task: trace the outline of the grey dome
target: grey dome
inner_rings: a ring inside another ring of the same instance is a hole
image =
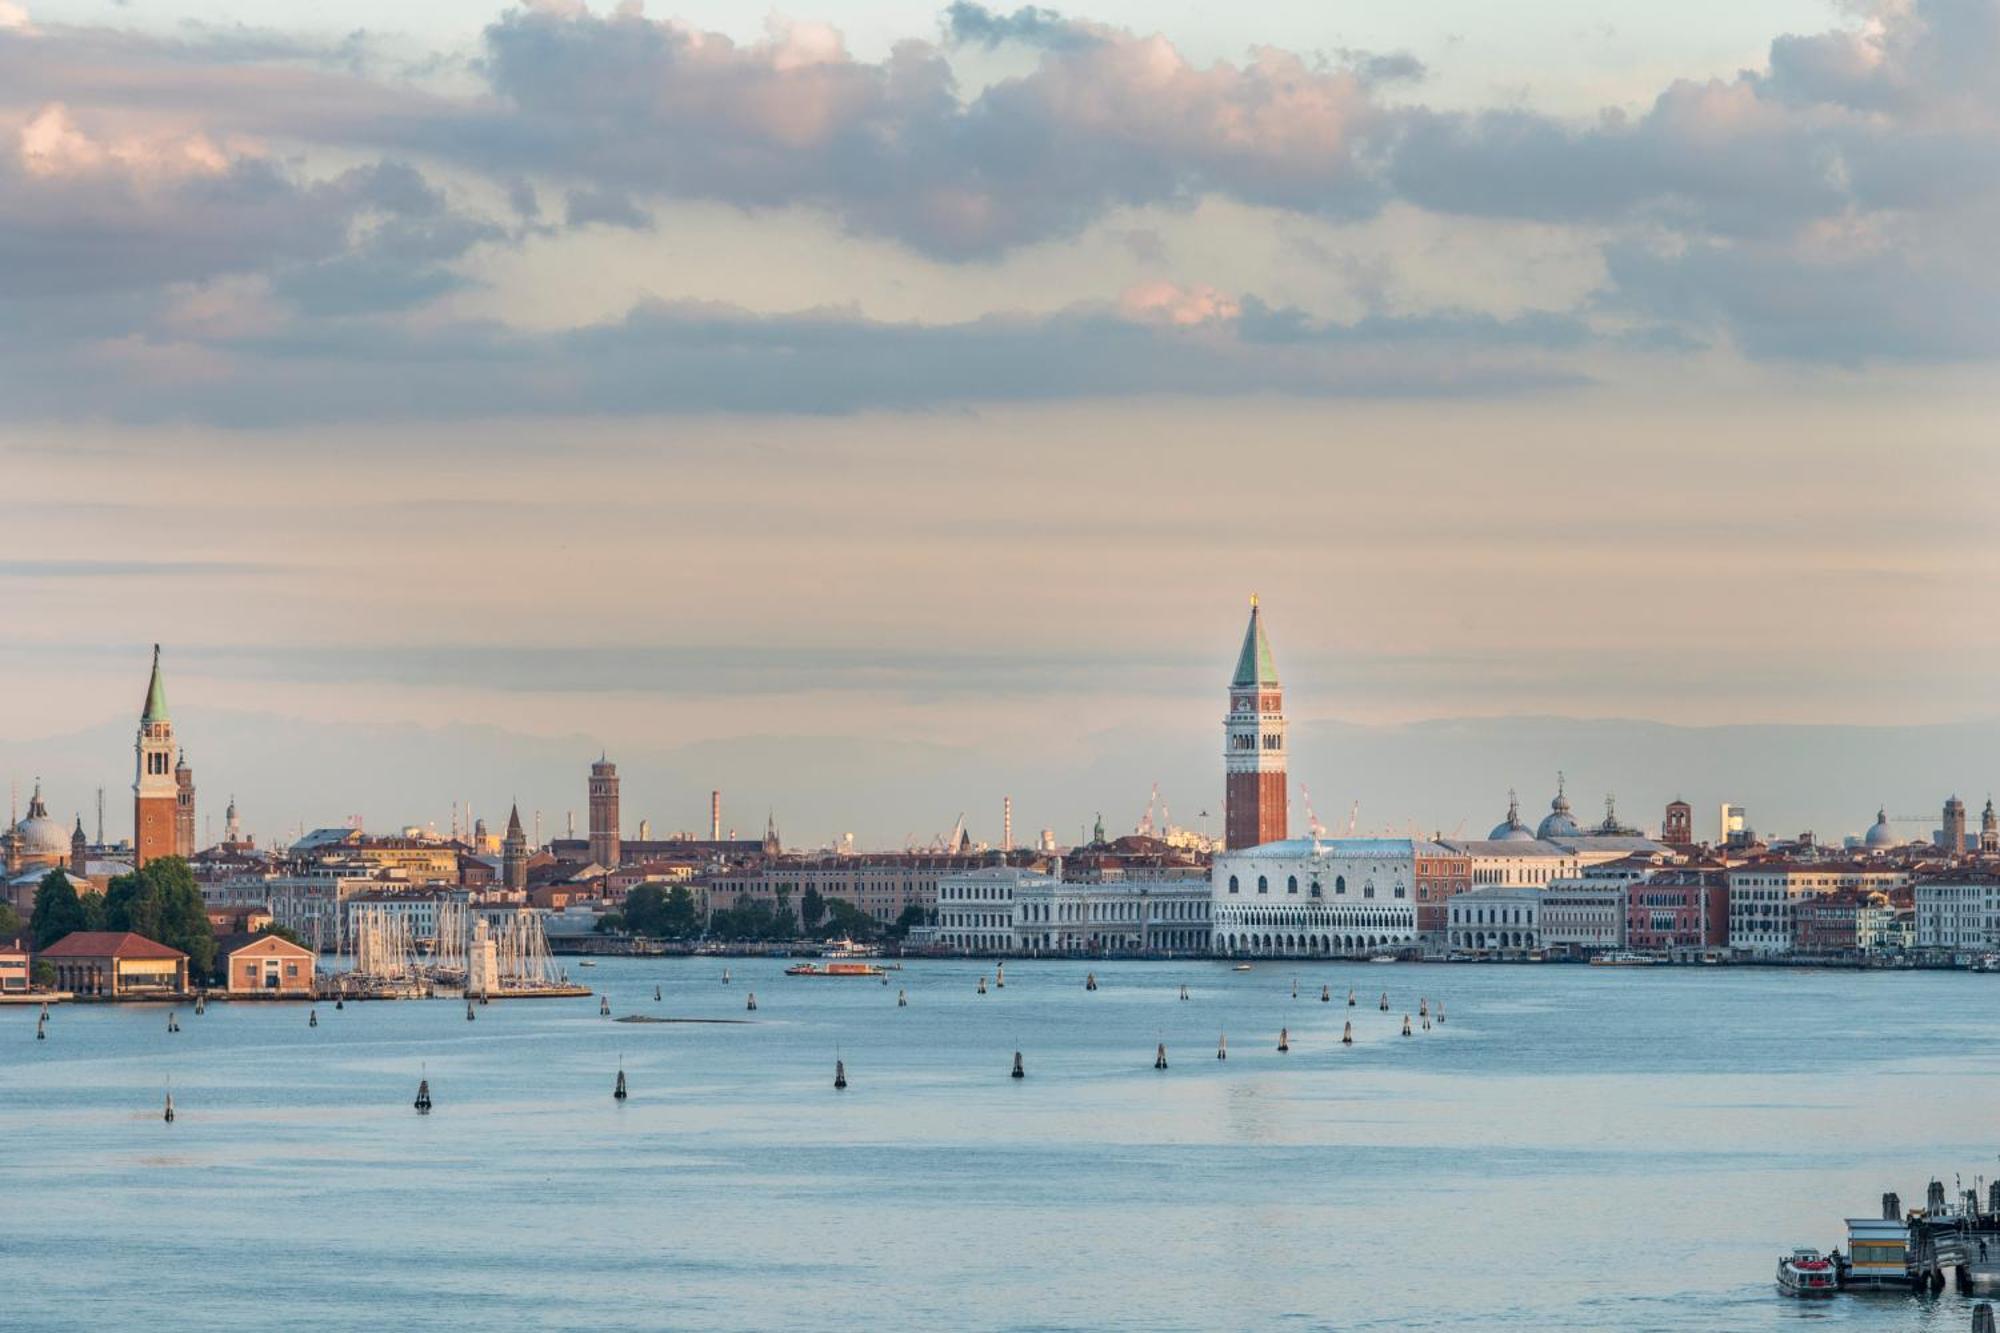
[[[1865,836],[1865,846],[1870,849],[1890,848],[1896,845],[1897,839],[1886,817],[1886,809],[1879,810],[1876,822],[1870,827]]]
[[[1581,834],[1580,826],[1575,821],[1560,778],[1558,791],[1551,803],[1551,813],[1542,820],[1534,835],[1541,839],[1575,837]]]

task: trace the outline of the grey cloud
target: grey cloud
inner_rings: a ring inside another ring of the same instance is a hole
[[[650,302],[616,322],[555,334],[525,334],[478,322],[419,328],[383,318],[299,324],[268,335],[206,341],[199,350],[223,363],[220,373],[90,396],[92,411],[128,420],[197,420],[240,426],[398,417],[431,418],[500,414],[844,413],[868,409],[927,410],[964,403],[1166,394],[1212,397],[1272,393],[1312,396],[1421,396],[1511,393],[1580,383],[1577,373],[1547,356],[1551,340],[1527,338],[1480,347],[1465,325],[1383,320],[1347,332],[1321,325],[1311,337],[1271,338],[1260,312],[1183,328],[1086,305],[1048,317],[994,316],[952,325],[889,324],[833,309],[770,317],[714,304]],[[33,415],[73,415],[88,361],[28,354],[0,366],[0,384],[17,411]]]
[[[955,0],[945,11],[944,25],[947,37],[953,43],[982,45],[990,49],[1009,42],[1059,49],[1095,44],[1102,39],[1095,30],[1066,19],[1055,10],[1029,5],[1019,7],[1011,13],[1002,13],[968,0]]]
[[[651,216],[641,208],[624,191],[604,189],[584,189],[569,192],[565,202],[565,221],[572,227],[599,224],[641,231],[648,230],[654,225]]]

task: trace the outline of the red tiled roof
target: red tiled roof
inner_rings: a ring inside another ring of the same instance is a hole
[[[185,953],[132,932],[96,932],[80,931],[70,933],[41,951],[39,956],[45,958],[94,958],[115,957],[141,959],[184,959]]]

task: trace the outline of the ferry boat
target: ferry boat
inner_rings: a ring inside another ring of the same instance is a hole
[[[1647,955],[1629,952],[1613,952],[1597,955],[1590,960],[1591,966],[1653,966],[1657,960]]]
[[[1777,1285],[1784,1294],[1799,1297],[1833,1296],[1840,1290],[1840,1272],[1836,1262],[1815,1249],[1800,1248],[1779,1259],[1776,1274]]]
[[[881,950],[874,946],[856,943],[850,938],[844,938],[839,940],[829,941],[820,953],[823,959],[843,959],[876,958],[881,956]]]
[[[785,975],[803,977],[882,977],[885,969],[866,962],[853,962],[831,961],[823,968],[812,962],[803,962],[785,969]]]

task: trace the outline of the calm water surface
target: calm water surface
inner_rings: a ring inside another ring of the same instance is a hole
[[[778,960],[610,960],[573,974],[609,993],[614,1014],[754,1020],[730,1024],[614,1024],[592,1000],[494,1002],[469,1024],[451,1001],[320,1005],[216,1004],[169,1036],[164,1008],[59,1006],[39,1043],[31,1007],[0,1013],[0,1326],[39,1329],[274,1327],[277,1298],[294,1327],[572,1329],[759,1328],[783,1325],[1040,1329],[1966,1329],[1961,1298],[1852,1297],[1808,1306],[1775,1295],[1770,1276],[1781,1247],[1839,1242],[1843,1215],[1873,1215],[1886,1188],[1918,1201],[1930,1175],[1993,1173],[2000,1144],[2000,983],[1989,977],[1718,970],[1340,965],[1096,964],[1101,990],[1085,993],[1083,964],[1014,962],[1004,988],[974,993],[985,964],[913,963],[890,983],[783,978]],[[1446,1001],[1447,1023],[1405,1041],[1396,1034],[1421,993]],[[418,1118],[409,1102],[427,1072],[438,1110]],[[622,1060],[633,1095],[621,1106],[609,1094]],[[837,1052],[852,1086],[830,1087]],[[180,1118],[159,1115],[170,1082]],[[1018,1047],[1029,1077],[1005,1077]],[[1162,1039],[1172,1068],[1150,1067]]]

